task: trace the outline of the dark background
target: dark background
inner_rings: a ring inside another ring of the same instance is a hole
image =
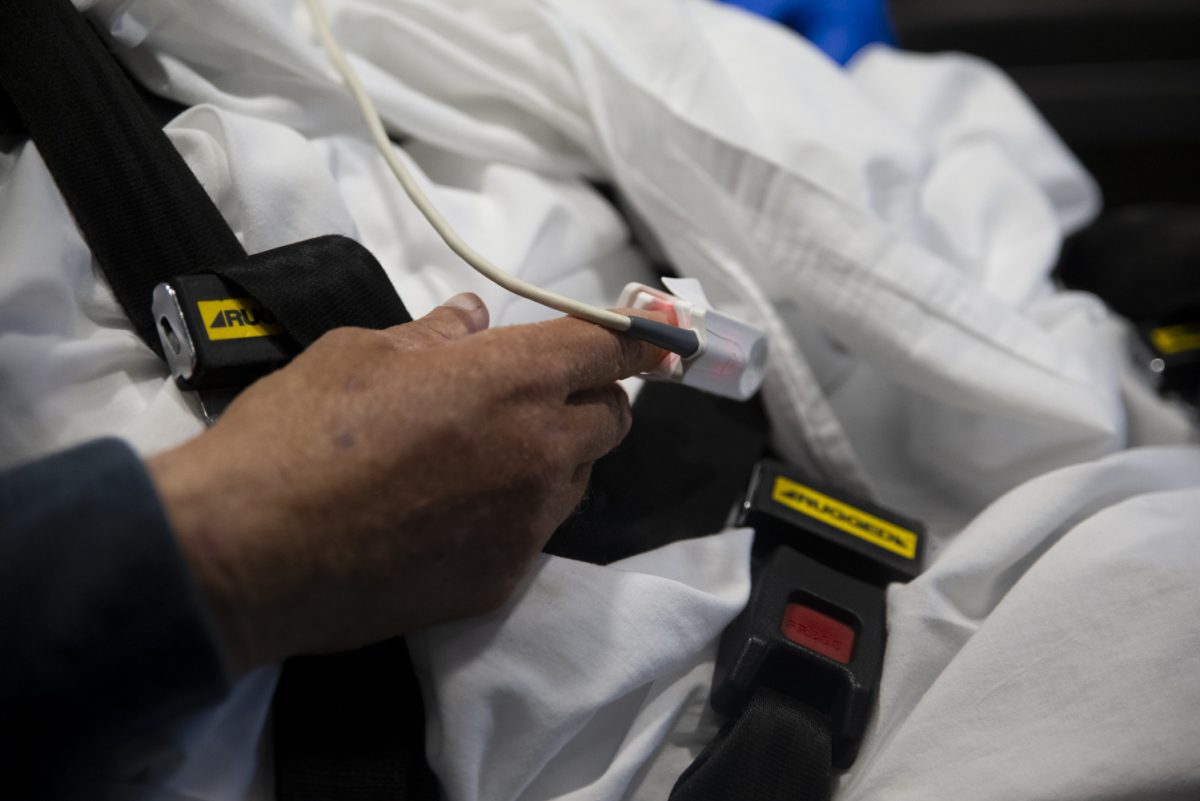
[[[1012,76],[1098,180],[1104,192],[1107,208],[1146,203],[1200,203],[1200,0],[890,0],[900,45],[907,49],[932,52],[955,50],[976,54],[998,64]]]

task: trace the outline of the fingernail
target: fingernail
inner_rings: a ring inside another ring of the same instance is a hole
[[[444,306],[456,308],[469,312],[473,312],[477,310],[482,306],[482,302],[478,296],[473,293],[461,293],[455,295],[444,302]]]

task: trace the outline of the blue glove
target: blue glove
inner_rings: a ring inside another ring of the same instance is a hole
[[[875,42],[896,44],[887,13],[886,0],[724,0],[729,3],[777,21],[794,29],[840,64],[844,64],[863,46]]]

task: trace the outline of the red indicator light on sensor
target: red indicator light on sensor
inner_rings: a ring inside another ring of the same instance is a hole
[[[800,603],[791,603],[786,607],[780,629],[787,639],[810,650],[843,664],[849,664],[852,658],[855,635],[854,629],[843,623]]]

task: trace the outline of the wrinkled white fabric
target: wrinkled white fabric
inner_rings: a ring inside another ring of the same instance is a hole
[[[889,636],[879,708],[865,752],[843,783],[840,799],[938,799],[1182,799],[1200,796],[1200,686],[1195,669],[1200,658],[1200,595],[1196,580],[1200,566],[1197,521],[1200,510],[1200,448],[1138,449],[1048,474],[1004,496],[971,523],[926,574],[907,586],[893,585],[889,597]]]
[[[1111,350],[1100,340],[1104,313],[1089,299],[1050,292],[1047,277],[1063,233],[1094,214],[1099,199],[1091,181],[1009,83],[990,67],[965,57],[923,58],[871,50],[846,74],[788,32],[714,3],[622,0],[600,4],[529,0],[466,2],[340,0],[329,4],[337,35],[356,59],[386,119],[402,131],[458,155],[532,167],[544,173],[601,176],[615,182],[677,270],[702,279],[718,305],[764,323],[775,350],[766,392],[778,443],[788,456],[837,481],[903,503],[941,532],[959,527],[998,493],[1050,468],[1107,453],[1123,444],[1125,429]],[[362,136],[356,114],[306,30],[303,11],[290,2],[215,8],[157,0],[100,4],[121,13],[112,26],[119,40],[135,46],[129,64],[152,87],[188,103],[209,102],[330,140]],[[372,204],[383,241],[395,241],[394,209]],[[880,436],[880,407],[889,410],[888,430],[910,432],[910,437]],[[372,181],[391,181],[375,160]],[[363,240],[375,248],[373,229],[363,228]],[[400,233],[425,233],[420,220]]]
[[[437,628],[409,639],[410,652],[427,692],[427,753],[447,798],[528,798],[585,799],[622,797],[674,726],[688,700],[706,698],[718,635],[747,602],[751,531],[734,530],[721,535],[681,542],[604,567],[545,556],[512,601],[494,615]]]
[[[1200,752],[1193,721],[1196,590],[1181,579],[1198,511],[1193,449],[1116,452],[1130,445],[1180,442],[1195,436],[1186,419],[1143,387],[1125,359],[1123,332],[1092,297],[1057,291],[1048,278],[1063,236],[1092,217],[1100,201],[1092,181],[1000,73],[975,59],[867,50],[845,72],[787,31],[708,0],[328,0],[336,29],[433,200],[472,245],[520,276],[596,303],[611,303],[625,281],[651,279],[644,250],[660,253],[682,274],[699,278],[718,307],[766,326],[773,346],[765,396],[777,447],[818,476],[871,495],[930,523],[932,567],[924,578],[890,594],[891,633],[879,714],[843,797],[1172,798],[1200,787],[1189,753]],[[511,609],[513,627],[490,619],[422,637],[423,688],[432,699],[430,758],[456,799],[660,798],[712,729],[701,709],[714,631],[744,588],[745,553],[729,551],[725,574],[698,567],[742,535],[728,534],[668,551],[699,566],[660,593],[659,553],[633,571],[547,561]],[[189,0],[86,0],[131,70],[151,89],[191,106],[167,131],[250,252],[324,233],[355,235],[376,254],[414,315],[459,290],[479,291],[499,325],[541,318],[546,312],[483,283],[439,242],[387,174],[294,0],[242,3]],[[200,432],[193,410],[131,330],[93,264],[33,146],[0,152],[0,467],[110,432],[148,454]],[[274,675],[268,669],[166,750],[184,759],[121,785],[124,794],[226,801],[246,793]],[[563,636],[528,660],[530,630],[589,620],[602,587],[614,588],[604,619],[645,633],[693,600],[700,623],[688,634],[659,627],[675,649],[634,655],[571,683],[564,672],[597,651],[586,639]],[[612,182],[647,241],[635,249],[625,223],[588,181]],[[581,588],[540,607],[554,577],[579,575]],[[1138,767],[1116,777],[1102,765],[1124,759],[1126,740],[1140,748]],[[1101,622],[1135,644],[1104,659]],[[582,700],[604,712],[585,721]],[[535,680],[563,685],[539,694]],[[1135,630],[1142,609],[1154,626]],[[1139,723],[1139,707],[1160,717]]]

